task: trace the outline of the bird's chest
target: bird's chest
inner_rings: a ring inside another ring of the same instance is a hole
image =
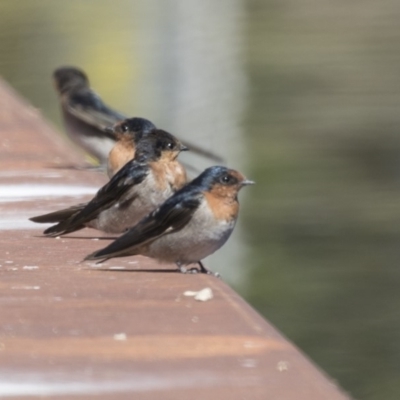
[[[186,182],[186,173],[183,167],[179,162],[174,161],[172,162],[159,162],[154,164],[152,170],[155,184],[158,190],[162,191],[169,190],[175,191],[182,187]]]
[[[108,162],[108,175],[110,178],[114,175],[128,162],[134,157],[135,152],[132,143],[127,143],[120,140],[113,148],[109,153]]]
[[[192,240],[198,247],[202,244],[206,247],[220,247],[227,239],[233,230],[235,223],[235,219],[231,218],[223,219],[216,219],[213,212],[205,202],[196,212],[187,227],[187,231],[192,238]]]

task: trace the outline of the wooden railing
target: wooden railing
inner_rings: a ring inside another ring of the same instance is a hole
[[[100,173],[74,168],[85,165],[83,156],[42,119],[39,112],[22,100],[4,82],[0,84],[0,387],[0,397],[24,398],[46,395],[50,398],[85,398],[93,396],[110,399],[221,399],[337,400],[349,398],[298,350],[220,279],[211,276],[174,273],[174,266],[159,265],[148,259],[138,257],[124,260],[112,260],[99,267],[92,263],[80,263],[84,256],[102,246],[98,232],[87,229],[69,237],[55,239],[41,237],[41,227],[28,221],[28,217],[88,199],[107,180]],[[207,287],[211,288],[214,298],[202,303],[184,295],[185,291],[197,291]]]

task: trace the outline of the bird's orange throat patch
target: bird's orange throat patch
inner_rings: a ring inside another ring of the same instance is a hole
[[[159,190],[165,190],[169,184],[174,190],[178,190],[186,184],[187,180],[186,172],[183,166],[177,161],[172,161],[168,162],[164,161],[157,161],[151,163],[151,167],[153,171],[157,184]]]
[[[113,176],[117,172],[128,162],[134,158],[135,152],[135,147],[131,139],[130,141],[124,140],[119,140],[112,149],[109,154],[108,162],[109,170],[113,171]]]
[[[203,192],[209,207],[217,220],[221,220],[228,221],[236,218],[238,214],[239,210],[239,204],[237,200],[236,194],[232,193],[231,188],[220,187],[214,188],[210,191]]]

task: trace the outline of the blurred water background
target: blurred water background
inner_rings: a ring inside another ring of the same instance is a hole
[[[1,0],[0,5],[0,74],[62,130],[58,106],[50,77],[53,70],[60,65],[76,65],[87,71],[94,88],[111,105],[129,115],[147,117],[161,127],[216,151],[226,158],[228,165],[242,170],[258,183],[243,194],[239,229],[227,246],[209,261],[246,299],[356,398],[372,400],[398,400],[400,396],[400,113],[400,2],[393,0],[334,1],[320,0],[79,0]],[[201,170],[206,163],[192,159]]]

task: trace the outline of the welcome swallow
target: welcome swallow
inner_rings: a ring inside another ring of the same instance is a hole
[[[142,219],[139,223],[106,247],[87,256],[84,260],[105,260],[116,257],[122,257],[136,255],[142,255],[156,259],[161,262],[175,263],[181,272],[188,272],[186,265],[198,262],[202,272],[211,273],[202,265],[201,260],[218,250],[228,239],[234,228],[239,213],[238,193],[241,188],[254,183],[245,178],[240,172],[220,166],[215,166],[207,169],[195,179],[166,200],[161,206]]]
[[[50,236],[57,236],[69,233],[88,227],[111,233],[121,233],[133,226],[146,215],[158,206],[186,183],[186,172],[182,165],[177,161],[177,157],[181,151],[188,150],[181,142],[172,135],[162,130],[153,130],[150,134],[138,142],[134,159],[128,162],[106,185],[101,188],[90,202],[73,206],[67,209],[31,218],[32,221],[41,223],[56,222],[59,223],[45,230],[44,234]]]

